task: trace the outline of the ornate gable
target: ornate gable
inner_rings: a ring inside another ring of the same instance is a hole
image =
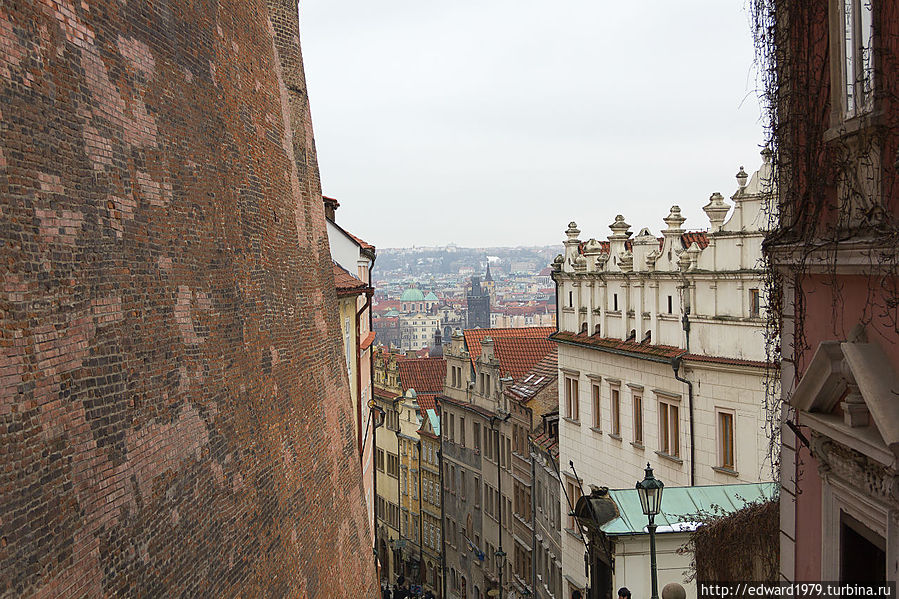
[[[878,344],[861,342],[824,342],[817,349],[806,372],[792,396],[791,403],[799,412],[801,422],[820,435],[828,437],[888,467],[894,467],[899,456],[899,376]]]

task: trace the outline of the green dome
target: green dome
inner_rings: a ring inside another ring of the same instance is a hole
[[[400,302],[409,302],[424,301],[424,296],[420,289],[415,288],[411,288],[404,291],[401,297]]]

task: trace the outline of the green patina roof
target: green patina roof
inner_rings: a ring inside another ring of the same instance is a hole
[[[405,290],[402,295],[400,301],[405,302],[420,301],[424,301],[424,296],[421,290],[415,288],[411,288]]]
[[[712,512],[715,505],[726,513],[731,513],[744,507],[747,503],[774,498],[778,484],[771,482],[741,484],[683,487],[665,487],[662,496],[662,512],[654,519],[659,528],[658,532],[676,532],[678,528],[691,531],[695,526],[688,526],[692,521],[691,515],[701,512]],[[606,534],[613,536],[644,534],[648,521],[643,512],[636,489],[609,490],[610,496],[619,508],[620,516],[601,527]],[[676,526],[687,522],[685,527]],[[674,527],[666,529],[661,527]]]
[[[427,301],[437,301],[438,299],[439,298],[435,295],[433,291],[429,291],[427,295],[423,298]]]
[[[435,410],[431,409],[427,409],[426,412],[435,435],[440,436],[440,421],[438,416]]]

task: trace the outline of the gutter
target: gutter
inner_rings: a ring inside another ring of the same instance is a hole
[[[635,358],[666,364],[670,364],[671,359],[666,357],[647,354],[640,354],[619,349],[602,347],[583,343],[579,343],[563,339],[559,339],[553,335],[549,338],[557,343],[578,347],[583,347],[596,350],[623,356]]]
[[[688,387],[688,402],[690,445],[690,486],[695,486],[695,448],[693,390],[693,383],[687,379],[679,375],[679,371],[684,353],[671,359],[671,364],[675,379],[687,385]]]
[[[361,317],[365,310],[370,308],[372,299],[373,291],[370,285],[364,292],[366,296],[366,300],[362,308],[355,314],[356,340],[356,398],[357,440],[360,462],[362,461],[364,451],[362,429],[361,364],[361,355],[363,351],[361,345],[362,341],[361,332]],[[373,376],[373,368],[370,367],[370,377]],[[371,322],[369,322],[369,330],[371,330]]]

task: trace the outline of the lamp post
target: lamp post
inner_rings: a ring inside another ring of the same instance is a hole
[[[653,518],[660,512],[662,494],[664,486],[662,482],[654,477],[651,466],[647,463],[644,480],[636,482],[637,489],[643,512],[648,518],[648,528],[650,536],[651,571],[652,594],[650,599],[658,599],[658,588],[655,537],[656,525]]]
[[[503,587],[502,585],[506,554],[501,547],[495,553],[496,561],[499,572],[499,587],[498,587],[500,599],[502,599],[503,595]]]

